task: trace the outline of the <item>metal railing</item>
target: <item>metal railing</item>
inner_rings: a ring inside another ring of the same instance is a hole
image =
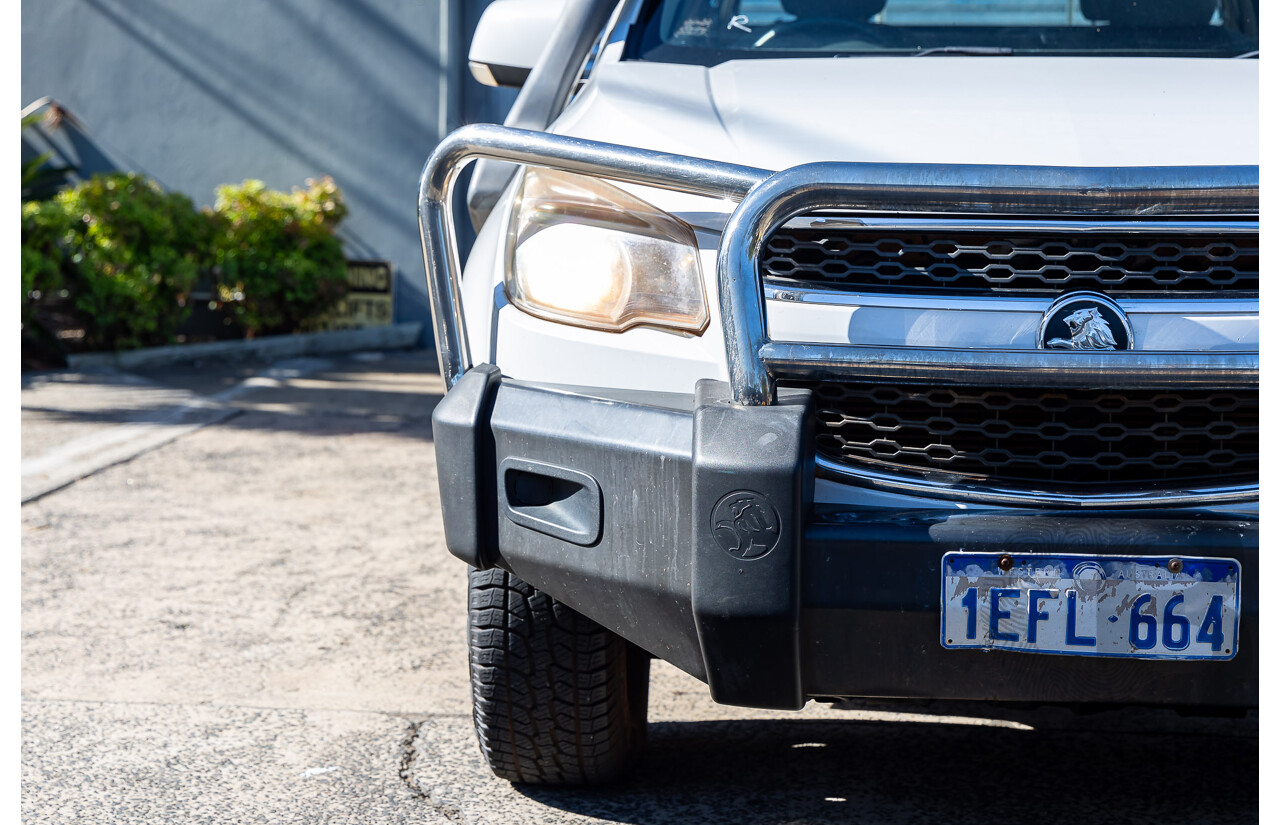
[[[764,295],[756,260],[769,234],[796,216],[822,210],[955,216],[1151,219],[1161,217],[1257,219],[1259,169],[1255,166],[1090,168],[867,163],[811,163],[778,172],[631,147],[490,125],[471,125],[455,131],[438,146],[423,169],[419,192],[419,218],[440,369],[448,388],[472,365],[460,298],[460,267],[450,211],[454,183],[467,161],[489,158],[739,201],[722,234],[717,257],[717,285],[733,402],[750,407],[775,402],[775,380],[782,377],[1109,387],[1250,387],[1258,385],[1257,352],[1134,352],[1095,353],[1051,350],[969,350],[771,342],[767,335]],[[1235,501],[1256,496],[1256,485],[1213,496],[1202,490],[1107,498],[1108,506]],[[872,486],[919,494],[945,494],[945,483],[862,478]],[[1039,502],[1051,494],[1002,492],[999,501]],[[825,472],[858,478],[858,470],[827,467]]]

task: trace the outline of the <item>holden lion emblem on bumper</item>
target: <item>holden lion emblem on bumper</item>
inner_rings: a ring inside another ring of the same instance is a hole
[[[780,537],[780,518],[778,512],[762,494],[747,490],[738,490],[723,496],[714,506],[711,517],[712,534],[721,548],[736,558],[747,560],[764,556],[776,546]]]
[[[1039,327],[1037,346],[1042,349],[1063,349],[1083,351],[1110,351],[1131,349],[1133,342],[1132,328],[1122,308],[1110,298],[1096,293],[1077,292],[1065,295],[1054,301],[1045,312]]]

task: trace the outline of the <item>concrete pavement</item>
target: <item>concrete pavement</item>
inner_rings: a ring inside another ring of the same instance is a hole
[[[24,394],[24,461],[135,422],[148,411],[206,398],[226,416],[76,481],[23,507],[23,815],[27,822],[637,822],[1024,822],[1030,819],[1147,822],[1244,822],[1257,818],[1257,720],[1183,719],[1164,711],[1115,711],[1082,718],[1057,709],[1014,711],[952,704],[909,708],[810,706],[798,714],[745,711],[711,704],[702,684],[658,662],[650,698],[651,748],[632,779],[611,788],[585,791],[515,788],[486,772],[470,728],[465,639],[465,574],[442,546],[429,414],[442,389],[427,352],[327,358],[267,375],[267,364],[33,379]]]

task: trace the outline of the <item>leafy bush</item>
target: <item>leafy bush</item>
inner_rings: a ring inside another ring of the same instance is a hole
[[[86,343],[92,348],[121,349],[172,342],[177,328],[190,312],[186,299],[208,259],[209,222],[185,195],[168,192],[146,177],[130,173],[98,176],[57,194],[52,201],[64,210],[72,228],[62,239],[62,249],[74,265],[74,283],[69,285],[75,310],[86,320]]]
[[[333,230],[348,212],[340,191],[331,178],[307,181],[307,187],[288,193],[269,189],[259,180],[219,187],[213,212],[214,228],[213,252],[216,263],[215,278],[220,300],[251,336],[309,329],[345,295],[347,283],[345,260],[340,242]]]
[[[57,190],[57,183],[65,182],[66,168],[49,168],[52,152],[44,152],[21,160],[21,194],[22,198],[21,233],[22,318],[24,327],[34,321],[35,302],[45,295],[55,294],[63,285],[63,269],[66,263],[58,242],[71,226],[61,205],[42,203],[43,198],[52,196]],[[21,118],[21,129],[25,138],[28,128],[45,119],[45,115],[36,113]],[[24,139],[23,147],[25,156],[27,147]]]
[[[49,323],[49,305],[63,298],[64,270],[68,263],[60,248],[59,239],[68,224],[63,210],[54,203],[34,202],[23,204],[21,219],[21,276],[22,290],[21,313],[21,348],[23,369],[45,369],[66,366],[65,349],[56,333],[58,323]]]
[[[21,277],[23,301],[23,323],[27,323],[34,309],[34,303],[42,297],[57,292],[64,284],[63,270],[66,260],[59,245],[60,238],[68,234],[71,224],[64,209],[58,203],[31,201],[23,204],[21,218]]]
[[[165,191],[153,181],[140,175],[120,173],[95,177],[58,193],[49,201],[24,203],[22,265],[24,304],[30,307],[39,296],[66,288],[74,315],[81,319],[85,330],[84,346],[90,349],[122,349],[172,342],[177,328],[189,312],[186,299],[207,259],[209,223],[186,196]]]
[[[219,188],[215,208],[198,212],[185,195],[167,192],[152,180],[135,174],[113,174],[91,178],[46,200],[22,204],[22,262],[23,324],[37,326],[36,309],[48,313],[48,295],[65,295],[58,312],[70,312],[86,332],[79,349],[117,349],[169,343],[190,312],[188,296],[199,280],[212,285],[225,310],[250,336],[311,329],[347,292],[345,256],[333,230],[348,212],[334,181],[323,178],[291,193],[269,190],[259,180]]]

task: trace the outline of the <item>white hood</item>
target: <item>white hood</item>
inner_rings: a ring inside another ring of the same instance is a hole
[[[712,68],[631,61],[601,64],[587,90],[553,128],[559,133],[773,169],[816,161],[860,161],[1093,166],[1250,165],[1258,163],[1258,60],[1213,59],[937,56],[933,57],[833,58],[731,61]]]

